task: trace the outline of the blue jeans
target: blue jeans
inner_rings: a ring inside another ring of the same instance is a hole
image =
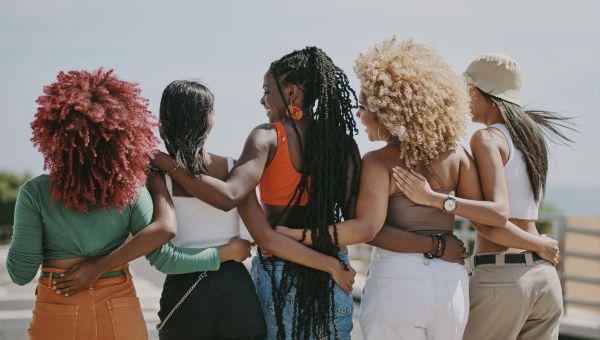
[[[262,263],[256,255],[252,260],[252,264],[251,277],[255,284],[258,296],[260,301],[267,326],[267,330],[268,334],[266,339],[271,340],[275,340],[277,333],[277,326],[272,291],[271,279],[267,270],[274,268],[274,274],[277,285],[280,282],[285,261],[281,260],[273,261],[269,260]],[[352,297],[348,295],[337,285],[334,286],[334,315],[332,324],[330,326],[330,339],[335,340],[334,323],[337,330],[338,339],[349,340],[351,331],[353,327],[352,321],[353,313],[353,302]],[[293,323],[294,302],[296,290],[293,286],[285,298],[285,306],[283,312],[283,322],[285,329],[287,339],[291,339]],[[348,253],[340,253],[340,257],[343,261],[348,262]]]

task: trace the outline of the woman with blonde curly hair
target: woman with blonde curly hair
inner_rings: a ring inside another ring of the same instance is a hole
[[[455,195],[477,201],[481,196],[476,168],[468,153],[457,143],[465,132],[469,103],[467,85],[461,77],[457,76],[434,50],[410,40],[399,44],[393,38],[358,56],[354,69],[361,83],[360,106],[358,114],[371,141],[385,141],[388,145],[364,155],[355,218],[337,225],[337,237],[341,245],[370,241],[374,248],[361,304],[360,321],[365,339],[461,339],[468,317],[469,303],[468,276],[463,264],[467,255],[462,242],[452,235],[454,216],[449,213]],[[437,192],[447,198],[446,212],[438,209],[413,203],[396,187],[391,169],[398,166],[424,179]],[[278,227],[279,231],[310,244],[312,235]],[[488,228],[477,223],[480,229]],[[504,229],[501,234],[511,232]]]

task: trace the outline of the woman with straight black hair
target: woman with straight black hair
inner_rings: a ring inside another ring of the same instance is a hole
[[[170,174],[171,178],[191,194],[216,207],[228,211],[237,205],[241,216],[260,249],[276,256],[268,259],[259,256],[253,259],[252,273],[267,324],[268,339],[349,339],[352,326],[353,301],[349,295],[354,278],[354,271],[349,267],[347,253],[328,232],[328,226],[352,215],[357,188],[360,157],[353,135],[357,132],[351,110],[356,106],[356,98],[346,76],[320,48],[308,47],[288,54],[273,62],[265,74],[261,102],[265,109],[270,122],[256,127],[249,135],[238,163],[226,180],[207,176],[194,177],[184,171],[180,161],[159,154],[155,159],[153,165]],[[314,242],[311,250],[272,229],[277,224],[311,230]],[[259,184],[264,213],[253,193]]]
[[[516,61],[503,54],[486,54],[473,61],[464,73],[471,86],[472,121],[488,126],[476,132],[471,139],[471,148],[478,170],[484,202],[439,195],[432,191],[423,179],[402,169],[395,169],[398,187],[414,202],[435,207],[493,227],[478,231],[475,247],[474,266],[470,281],[470,314],[463,339],[557,339],[559,323],[563,307],[561,285],[554,266],[559,263],[558,242],[539,234],[536,228],[539,204],[545,190],[548,166],[547,137],[552,141],[564,144],[571,141],[558,128],[566,126],[566,118],[548,111],[526,110],[520,105],[521,73]],[[520,236],[511,238],[501,237],[493,226],[502,226],[506,224],[516,225]],[[511,248],[527,250],[519,253],[506,252]],[[541,255],[553,249],[554,257]]]
[[[181,251],[219,247],[232,242],[247,250],[242,256],[236,255],[229,261],[222,261],[218,270],[209,272],[190,266],[184,270],[174,271],[160,270],[168,274],[165,280],[161,297],[159,315],[161,322],[158,327],[160,339],[263,339],[266,334],[266,328],[260,305],[249,273],[241,262],[250,255],[250,245],[248,241],[240,239],[240,225],[239,216],[236,209],[226,212],[216,209],[193,196],[171,179],[168,172],[165,178],[168,191],[172,197],[181,233],[171,241]],[[205,150],[204,144],[213,126],[214,96],[206,86],[195,80],[176,80],[169,84],[163,92],[160,105],[160,135],[167,150],[190,176],[206,175],[225,180],[233,166],[233,159],[210,153]],[[230,256],[221,252],[222,257]]]

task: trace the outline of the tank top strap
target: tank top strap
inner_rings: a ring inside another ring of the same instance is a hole
[[[287,136],[285,128],[282,123],[283,122],[274,122],[273,125],[276,129],[277,133],[277,147],[274,159],[283,154],[287,154],[288,153],[288,149]]]

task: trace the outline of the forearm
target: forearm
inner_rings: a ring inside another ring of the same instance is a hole
[[[174,234],[156,223],[152,223],[140,231],[128,241],[110,253],[102,257],[99,261],[99,266],[101,266],[104,271],[108,271],[113,268],[120,266],[139,257],[147,254],[155,250],[167,242],[174,237]]]
[[[338,246],[343,247],[349,245],[364,243],[368,242],[374,239],[379,229],[373,226],[371,222],[359,219],[353,219],[342,222],[336,225],[336,228],[332,224],[329,228],[330,235],[333,241],[337,230],[337,234]],[[303,237],[304,229],[289,229],[285,232],[294,239],[298,241],[302,241],[302,243],[309,246],[313,244],[311,231],[307,230],[304,239]]]
[[[191,178],[182,170],[178,170],[170,175],[172,179],[176,181],[179,185],[183,187],[191,194],[197,198],[219,209],[227,211],[237,206],[243,198],[246,195],[236,187],[235,183],[230,183],[205,175],[195,178]]]
[[[508,213],[505,208],[504,205],[496,202],[467,199],[456,197],[456,208],[454,214],[476,222],[491,226],[496,226],[501,227],[505,225],[507,221],[507,217]],[[445,194],[434,192],[429,205],[442,210],[444,201],[448,197]]]
[[[286,236],[273,231],[273,232],[257,238],[253,236],[258,246],[262,249],[277,257],[308,267],[325,272],[331,273],[338,264],[339,266],[339,260],[331,256],[326,255],[310,248]]]
[[[542,246],[542,241],[540,237],[530,233],[520,228],[511,222],[509,221],[502,227],[493,227],[482,225],[478,223],[472,223],[475,228],[483,238],[495,243],[506,247],[527,250],[536,252],[539,251]]]
[[[11,244],[6,261],[6,267],[12,281],[19,285],[24,285],[30,282],[35,276],[42,261],[42,256],[17,249],[14,249]]]
[[[424,253],[431,252],[433,248],[433,239],[429,236],[416,234],[416,233],[405,231],[386,224],[369,244],[389,251],[405,253]]]
[[[219,271],[221,260],[220,254],[217,248],[185,248],[174,246],[171,242],[167,242],[157,249],[146,256],[151,265],[160,271],[166,274],[179,274],[203,271]]]
[[[277,232],[269,225],[264,212],[257,199],[256,195],[253,191],[244,199],[238,207],[239,214],[255,242],[260,248],[278,257],[315,269],[330,273],[336,265],[339,265],[338,260],[309,248],[287,236]]]

